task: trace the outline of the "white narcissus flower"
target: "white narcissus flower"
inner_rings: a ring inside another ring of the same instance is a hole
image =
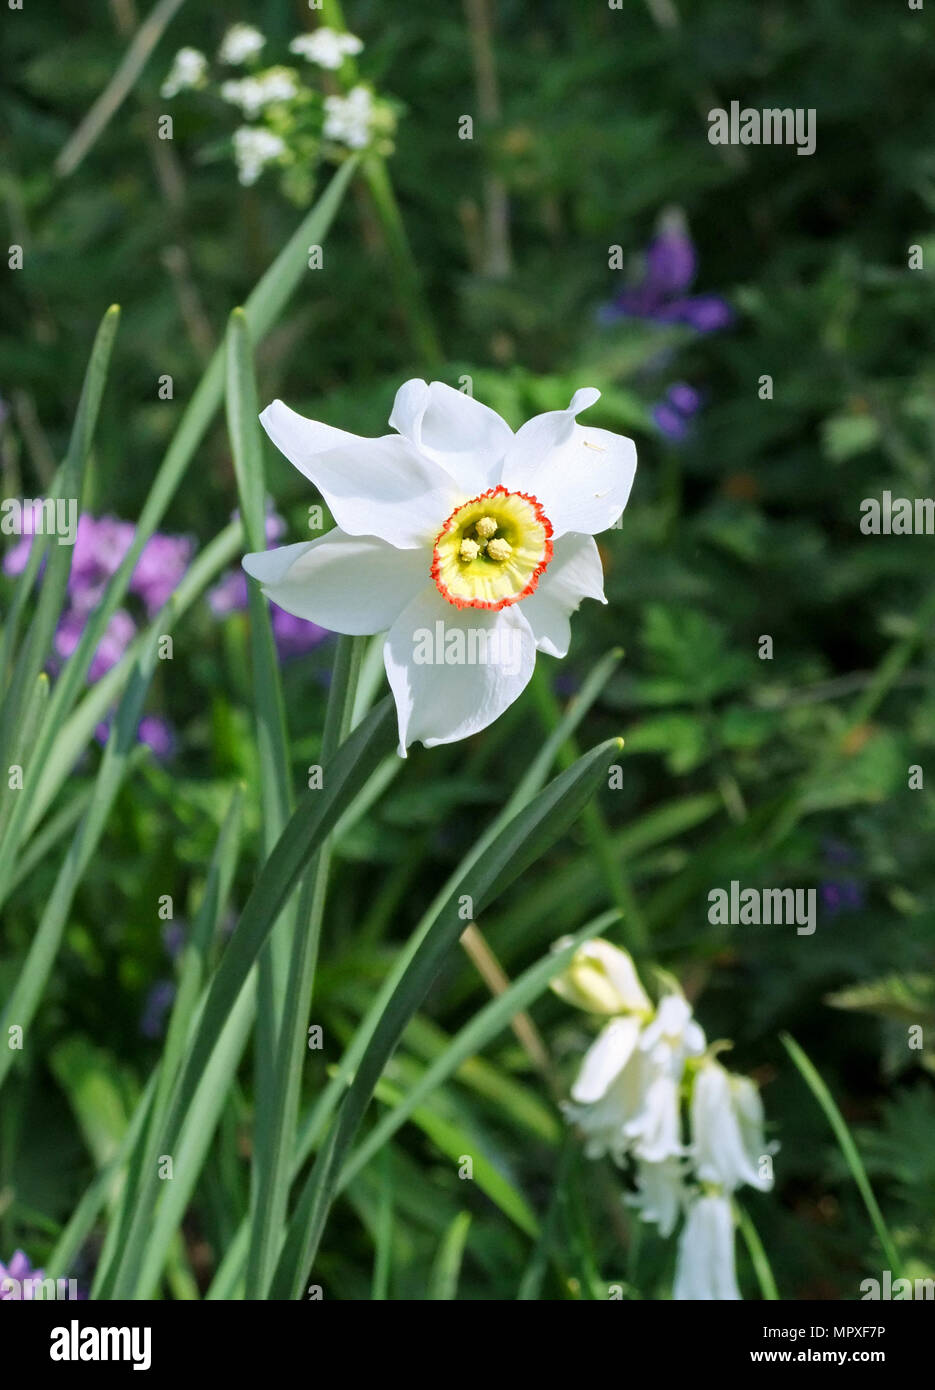
[[[363,48],[363,43],[359,38],[349,33],[342,33],[326,27],[322,27],[311,33],[298,36],[289,43],[290,51],[325,69],[334,70],[340,68],[346,57],[360,53]]]
[[[567,969],[553,979],[551,987],[565,1001],[590,1012],[605,1015],[632,1013],[649,1016],[652,1012],[652,1005],[639,980],[633,960],[627,952],[598,937],[583,943],[575,952]],[[551,949],[558,951],[568,944],[568,938],[561,938]]]
[[[708,1193],[697,1197],[692,1203],[679,1239],[673,1295],[673,1299],[680,1301],[724,1301],[741,1300],[735,1272],[733,1215],[730,1198],[721,1193]]]
[[[756,1087],[748,1078],[730,1074],[715,1060],[706,1060],[694,1077],[691,1102],[692,1154],[697,1175],[703,1182],[716,1183],[731,1191],[744,1183],[763,1191],[772,1187],[772,1174],[761,1175],[760,1160],[768,1153],[763,1132],[764,1121],[762,1104]]]
[[[389,631],[384,646],[385,668],[397,704],[400,754],[416,739],[429,747],[462,739],[488,726],[519,696],[531,677],[537,650],[562,658],[570,643],[570,616],[586,596],[604,603],[602,566],[593,535],[615,524],[626,505],[637,466],[633,441],[604,430],[579,426],[574,417],[600,397],[595,389],[578,390],[568,408],[536,416],[514,434],[499,414],[445,384],[411,380],[399,389],[389,423],[398,433],[370,440],[302,417],[277,400],[260,417],[272,441],[321,492],[336,521],[336,528],[319,539],[246,556],[242,564],[271,600],[289,612],[337,632],[361,635]]]

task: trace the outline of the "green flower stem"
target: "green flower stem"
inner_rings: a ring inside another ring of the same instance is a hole
[[[443,350],[423,300],[421,277],[415,262],[384,158],[378,155],[370,155],[363,161],[362,172],[373,200],[385,234],[398,290],[407,318],[415,347],[427,368],[437,368],[444,360]]]
[[[596,802],[592,800],[582,813],[582,823],[595,858],[605,878],[611,899],[622,914],[627,947],[637,961],[646,956],[649,945],[648,929],[621,857],[615,850],[603,816]],[[560,707],[543,669],[538,663],[529,686],[543,726],[550,734],[560,725],[562,715]],[[574,736],[569,736],[558,751],[557,764],[562,770],[572,766],[580,755]]]
[[[755,1272],[762,1296],[765,1301],[777,1301],[779,1297],[778,1290],[769,1261],[755,1226],[744,1208],[735,1199],[734,1208],[740,1231],[745,1243]]]
[[[307,1039],[308,1015],[313,988],[334,836],[324,842],[304,879],[295,921],[280,1031],[272,1075],[274,1089],[266,1111],[265,1162],[256,1196],[245,1296],[249,1299],[265,1299],[284,1234]],[[329,698],[322,744],[322,761],[326,766],[349,733],[366,639],[343,637],[339,641]]]
[[[389,252],[398,293],[417,352],[427,368],[435,368],[444,361],[444,355],[431,317],[424,302],[421,276],[413,256],[384,158],[376,153],[365,155],[362,164],[362,173],[379,217]],[[321,25],[341,33],[348,32],[340,0],[321,0]],[[346,92],[358,79],[358,69],[353,57],[346,57],[339,73],[342,89]]]

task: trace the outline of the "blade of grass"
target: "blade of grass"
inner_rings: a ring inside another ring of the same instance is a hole
[[[303,1129],[300,1144],[301,1162],[311,1153],[364,1050],[388,1001],[417,949],[458,883],[481,858],[516,814],[528,804],[545,783],[557,751],[578,725],[610,677],[620,658],[618,650],[610,653],[598,663],[584,684],[576,699],[570,702],[553,734],[545,743],[507,803],[464,857],[443,885],[420,920],[408,943],[402,950],[332,1078],[313,1108]]]
[[[385,1301],[389,1298],[394,1226],[394,1178],[392,1162],[392,1150],[388,1147],[383,1154],[380,1181],[380,1197],[377,1220],[376,1243],[371,1297],[371,1301]]]
[[[386,1006],[358,1066],[328,1140],[319,1153],[292,1220],[272,1288],[274,1297],[296,1297],[315,1255],[347,1153],[376,1084],[409,1019],[417,1011],[452,946],[464,928],[464,897],[471,902],[473,919],[569,828],[607,774],[609,754],[618,752],[622,742],[616,738],[594,749],[554,780],[512,820],[478,863],[470,868],[419,945]]]
[[[323,769],[322,789],[308,792],[295,811],[273,851],[262,868],[210,984],[196,1030],[187,1047],[185,1064],[176,1082],[165,1121],[148,1156],[134,1202],[113,1285],[112,1297],[127,1297],[136,1280],[144,1252],[158,1183],[157,1156],[173,1153],[202,1076],[227,1019],[273,927],[305,867],[390,745],[395,725],[395,710],[389,697],[368,716]]]
[[[350,1156],[341,1175],[338,1191],[367,1163],[405,1122],[416,1107],[458,1070],[467,1059],[482,1050],[495,1036],[508,1027],[516,1014],[524,1010],[547,989],[551,981],[569,964],[574,953],[583,942],[602,933],[619,920],[619,911],[611,910],[594,919],[572,937],[566,945],[542,958],[514,980],[504,992],[493,999],[458,1032],[444,1052],[428,1068],[411,1090],[402,1097],[393,1110],[384,1116]]]
[[[293,1160],[292,1173],[293,1179],[313,1152],[365,1049],[373,1035],[381,1015],[420,943],[433,924],[456,886],[516,813],[531,800],[545,782],[557,751],[582,720],[614,671],[622,653],[616,648],[598,662],[578,693],[568,704],[558,725],[545,743],[506,805],[464,857],[445,883],[421,919],[407,944],[403,947],[330,1079],[302,1126]],[[246,1240],[245,1222],[240,1235]],[[711,797],[712,806],[719,804],[716,797]]]
[[[161,1183],[161,1195],[156,1205],[134,1294],[135,1300],[151,1300],[157,1296],[159,1280],[201,1172],[232,1083],[246,1046],[255,1013],[255,989],[252,975],[245,984],[226,1021],[197,1088],[180,1134],[174,1159],[172,1180]]]
[[[522,1193],[484,1154],[477,1141],[464,1128],[428,1106],[416,1106],[409,1116],[439,1151],[455,1164],[461,1164],[466,1157],[471,1159],[471,1179],[485,1196],[505,1214],[523,1234],[533,1237],[537,1236],[538,1226],[535,1215]],[[387,1081],[380,1080],[374,1090],[375,1097],[390,1106],[396,1106],[402,1098],[401,1092]],[[383,1153],[392,1152],[388,1147]]]
[[[118,709],[114,726],[107,744],[86,817],[79,825],[45,908],[25,962],[0,1017],[0,1027],[5,1035],[11,1024],[20,1025],[26,1034],[45,987],[65,929],[74,894],[101,836],[125,775],[130,755],[136,744],[138,723],[157,657],[157,648],[154,642],[149,651],[141,658]],[[0,1087],[9,1072],[15,1053],[5,1048],[0,1050]]]
[[[131,546],[86,625],[75,650],[58,677],[37,742],[36,762],[44,762],[82,687],[95,652],[111,618],[125,594],[140,553],[160,523],[223,398],[225,374],[224,349],[219,349],[213,356],[180,421],[142,509]],[[308,268],[308,245],[323,243],[357,164],[353,156],[342,165],[309,213],[245,302],[244,310],[253,340],[259,341],[271,327]],[[16,805],[7,833],[0,842],[0,893],[19,847],[26,805],[21,801]]]
[[[602,871],[611,897],[623,913],[625,944],[638,961],[648,951],[649,939],[645,921],[620,855],[616,852],[602,813],[596,803],[591,803],[585,810],[583,823],[594,857]],[[530,689],[544,728],[551,733],[561,725],[561,710],[543,668],[536,668],[530,683]],[[567,736],[559,750],[558,765],[564,768],[572,765],[580,753],[572,736]]]
[[[35,614],[14,666],[12,679],[0,705],[0,767],[7,767],[9,750],[17,734],[25,703],[51,652],[54,635],[63,606],[71,567],[72,546],[52,542],[47,533],[43,540],[47,562]],[[66,505],[73,503],[80,514],[84,477],[105,384],[120,313],[118,306],[112,305],[105,314],[98,329],[87,367],[68,449],[60,474],[59,495]]]
[[[251,1169],[251,1238],[247,1275],[247,1298],[259,1298],[273,1258],[268,1249],[285,1218],[285,1198],[277,1184],[275,1142],[278,1075],[277,1054],[289,980],[290,941],[302,928],[303,895],[289,901],[261,953],[258,966],[254,1136]],[[268,605],[257,584],[249,584],[248,596],[253,702],[257,743],[264,852],[269,855],[293,808],[285,710]],[[229,319],[226,343],[226,414],[241,511],[249,550],[266,549],[264,468],[258,416],[259,412],[248,323],[243,309],[235,309]]]
[[[142,652],[163,635],[171,635],[184,615],[202,595],[208,586],[242,548],[242,530],[239,522],[232,522],[195,558],[167,605],[131,643],[119,661],[90,689],[58,732],[40,773],[38,783],[24,819],[24,838],[31,834],[72,772],[98,726],[119,698]],[[13,880],[0,892],[0,905],[12,888]]]
[[[427,1297],[428,1301],[450,1301],[456,1298],[462,1263],[471,1221],[470,1212],[459,1212],[445,1233],[433,1266],[428,1286]]]
[[[55,172],[61,177],[69,176],[76,169],[131,91],[163,32],[185,0],[160,0],[137,30],[122,60],[105,88],[60,152],[55,161]]]
[[[894,1279],[900,1275],[901,1261],[891,1237],[872,1189],[863,1163],[847,1124],[824,1081],[811,1061],[790,1034],[780,1034],[782,1043],[826,1116],[865,1205]]]

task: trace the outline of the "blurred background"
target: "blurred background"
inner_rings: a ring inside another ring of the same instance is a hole
[[[522,775],[554,717],[611,647],[625,654],[577,733],[580,747],[623,733],[622,788],[601,798],[599,844],[583,826],[510,891],[482,926],[510,976],[607,905],[627,909],[611,939],[643,950],[681,980],[709,1037],[734,1040],[728,1063],[758,1080],[777,1153],[775,1193],[747,1201],[784,1298],[850,1299],[882,1265],[865,1212],[823,1116],[779,1041],[788,1030],[811,1056],[853,1130],[910,1275],[935,1275],[935,974],[933,970],[935,719],[932,537],[861,534],[863,498],[934,496],[935,128],[933,14],[858,0],[560,3],[347,1],[344,20],[363,45],[356,72],[386,102],[385,166],[411,249],[410,261],[372,181],[355,179],[322,254],[258,353],[260,395],[364,435],[384,432],[396,387],[414,374],[464,385],[515,425],[592,384],[604,393],[588,419],[636,438],[641,467],[622,526],[601,538],[609,606],[583,605],[565,662],[540,657],[542,680],[490,730],[453,748],[413,749],[401,776],[342,843],[325,929],[313,1015],[329,1040],[307,1065],[312,1097],[421,911]],[[84,507],[100,526],[132,521],[228,317],[279,252],[341,156],[299,122],[283,126],[284,161],[245,183],[230,144],[238,122],[214,58],[228,24],[242,18],[266,35],[264,61],[294,64],[287,44],[319,17],[283,0],[219,9],[203,0],[156,6],[153,50],[109,120],[86,126],[147,14],[138,0],[4,12],[0,109],[0,198],[8,244],[24,247],[24,267],[0,275],[0,455],[3,496],[41,496],[65,448],[95,327],[111,301],[124,312]],[[41,1061],[18,1073],[0,1108],[0,1259],[21,1245],[39,1265],[101,1158],[111,1150],[159,1050],[176,955],[234,782],[245,779],[254,846],[258,841],[247,622],[236,574],[190,612],[150,692],[148,756],[127,785],[72,912],[52,991],[38,1017]],[[430,1102],[455,1136],[449,1154],[430,1123],[405,1125],[389,1148],[398,1178],[392,1297],[420,1297],[439,1234],[466,1203],[474,1219],[460,1297],[512,1297],[528,1241],[501,1200],[459,1179],[453,1156],[479,1145],[508,1186],[539,1210],[552,1190],[563,1128],[546,1085],[509,1032]],[[206,1287],[245,1202],[252,1075],[244,1063],[173,1258],[172,1293]],[[231,518],[237,499],[227,434],[218,418],[162,524],[179,571]],[[570,1257],[609,1283],[635,1268],[619,1174],[566,1161],[576,1212]],[[296,776],[316,761],[334,639],[279,620]],[[334,1218],[318,1265],[334,1297],[368,1297],[379,1190],[374,1164],[355,1177]],[[460,952],[450,963],[387,1075],[404,1086],[488,996],[475,966]],[[815,888],[818,930],[709,924],[707,892],[735,879],[747,886]],[[740,105],[816,109],[818,150],[710,145],[707,110]],[[59,861],[54,851],[27,876],[3,911],[0,993],[22,959]],[[557,1087],[567,1089],[588,1034],[556,998],[534,1007]],[[306,536],[309,485],[267,446],[268,486],[286,542]],[[671,1279],[672,1245],[644,1232],[635,1282],[644,1297],[662,1297]],[[161,94],[177,50],[187,45],[209,55],[213,76],[196,89]],[[0,609],[8,604],[17,563],[7,537]],[[161,893],[178,905],[171,932],[156,914]],[[249,854],[234,888],[239,907],[253,880]],[[100,759],[94,748],[72,779],[75,794]],[[335,72],[302,73],[326,93]],[[907,1045],[911,1025],[923,1025],[924,1048]],[[756,1291],[741,1251],[741,1286]]]

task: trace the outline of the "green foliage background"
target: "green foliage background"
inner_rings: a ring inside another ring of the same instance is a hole
[[[864,537],[858,526],[864,497],[934,495],[935,141],[933,14],[861,0],[704,0],[666,28],[667,4],[496,3],[494,43],[502,115],[459,141],[458,117],[478,110],[468,7],[348,1],[347,25],[365,41],[360,71],[403,107],[390,170],[444,359],[431,365],[412,343],[374,203],[362,183],[347,198],[323,256],[258,356],[260,395],[364,434],[382,432],[397,385],[411,375],[472,376],[474,392],[516,424],[590,383],[605,391],[592,421],[635,435],[641,466],[622,528],[602,537],[609,606],[584,605],[565,664],[539,659],[561,702],[610,646],[626,655],[578,734],[581,747],[623,733],[623,790],[603,793],[600,812],[639,913],[610,934],[623,945],[644,925],[655,957],[683,981],[709,1037],[735,1040],[730,1064],[758,1078],[778,1152],[776,1193],[747,1201],[784,1298],[852,1299],[882,1258],[826,1123],[778,1040],[787,1029],[812,1057],[854,1131],[909,1273],[935,1273],[932,951],[935,740],[932,537]],[[183,43],[213,52],[228,22],[244,17],[281,45],[308,20],[304,5],[265,0],[235,12],[185,0],[125,104],[71,175],[58,176],[54,161],[124,54],[134,5],[27,3],[3,16],[0,175],[5,232],[25,249],[25,270],[0,275],[3,495],[39,495],[64,451],[90,342],[107,303],[121,302],[124,318],[92,460],[89,509],[134,518],[211,345],[301,218],[270,177],[244,190],[227,158],[203,158],[219,134],[215,114],[196,99],[173,101],[174,141],[156,142],[160,80]],[[22,1244],[38,1263],[117,1135],[157,1053],[138,1028],[145,993],[167,971],[154,904],[167,892],[190,918],[233,783],[243,778],[254,851],[259,821],[245,617],[217,625],[203,602],[187,621],[150,700],[180,731],[176,760],[135,773],[76,901],[52,990],[39,1016],[42,1060],[19,1074],[0,1108],[0,1258]],[[560,1171],[571,1211],[546,1294],[589,1296],[624,1277],[642,1297],[667,1296],[673,1247],[644,1232],[637,1260],[615,1173],[559,1153],[561,1125],[547,1088],[509,1032],[428,1102],[430,1122],[404,1126],[388,1150],[395,1206],[390,1297],[422,1297],[440,1234],[463,1208],[473,1214],[459,1297],[514,1297],[530,1248],[515,1211],[457,1178],[457,1154],[480,1149],[511,1190],[541,1214]],[[416,750],[387,793],[344,842],[334,875],[313,1010],[327,1043],[308,1063],[306,1094],[313,1097],[401,943],[460,854],[504,801],[544,737],[546,701],[530,692],[490,731],[448,749]],[[596,312],[624,283],[607,265],[611,245],[636,259],[669,207],[683,211],[699,253],[698,290],[726,295],[737,313],[732,328],[706,337],[629,320],[604,328]],[[612,900],[590,841],[580,827],[481,924],[507,972],[514,975]],[[242,1068],[168,1274],[174,1297],[205,1287],[245,1207],[252,1079]],[[707,892],[736,878],[750,886],[816,886],[843,878],[860,884],[862,907],[832,914],[820,893],[818,931],[708,925]],[[367,1298],[386,1170],[375,1160],[354,1179],[331,1225],[318,1270],[330,1297]],[[487,997],[473,965],[457,954],[387,1073],[380,1111]],[[729,104],[816,108],[818,151],[709,146],[704,112]],[[228,440],[219,421],[172,506],[165,526],[208,542],[237,505]],[[296,775],[316,758],[332,650],[327,645],[284,673]],[[24,881],[4,912],[0,994],[15,974],[58,865],[54,854]],[[564,1087],[587,1040],[585,1025],[556,1000],[541,999],[533,1013]],[[680,378],[706,397],[690,440],[674,447],[653,428],[650,405]],[[508,192],[511,273],[491,277],[483,231],[490,177]],[[309,497],[302,478],[267,447],[270,492],[300,538]],[[254,870],[248,853],[234,893],[242,904]],[[924,1025],[925,1050],[908,1049],[908,1025]],[[845,868],[829,863],[828,841],[848,847]],[[162,374],[174,377],[175,401],[156,398]],[[908,790],[909,766],[922,765],[926,789]],[[908,270],[909,247],[923,247],[924,269]],[[761,375],[773,376],[774,400],[758,399]],[[773,637],[773,660],[758,659],[760,635]],[[93,751],[70,790],[94,773]]]

